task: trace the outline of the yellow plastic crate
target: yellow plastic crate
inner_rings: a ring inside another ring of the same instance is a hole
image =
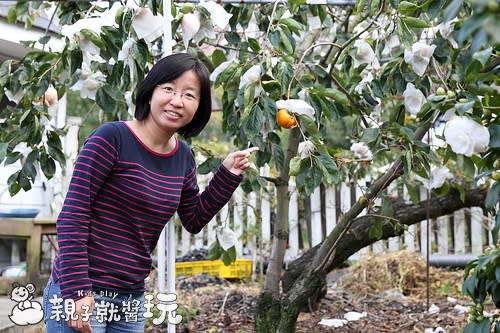
[[[205,273],[212,276],[229,279],[239,279],[249,277],[252,275],[252,260],[242,259],[238,259],[229,266],[225,266],[221,260],[206,260],[202,261],[180,262],[176,262],[176,276],[182,275],[189,276]]]

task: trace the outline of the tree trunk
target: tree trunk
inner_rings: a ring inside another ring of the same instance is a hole
[[[281,305],[281,293],[280,284],[285,253],[289,232],[289,187],[289,170],[290,160],[297,154],[300,137],[300,132],[298,128],[294,128],[289,132],[288,145],[283,167],[275,183],[277,191],[277,219],[275,222],[273,233],[273,241],[271,253],[262,291],[258,298],[255,310],[255,325],[257,332],[276,332],[279,324],[283,309]]]

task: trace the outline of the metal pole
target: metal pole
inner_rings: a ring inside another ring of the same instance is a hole
[[[174,220],[173,218],[167,223],[166,230],[166,239],[167,255],[166,262],[167,292],[169,294],[175,294],[175,259],[176,255],[175,250],[175,235]],[[162,52],[163,50],[163,57],[167,56],[172,54],[172,25],[171,4],[171,0],[163,0],[163,11],[165,22],[164,27]],[[175,325],[169,322],[168,325],[168,333],[175,333],[176,330]],[[165,245],[165,240],[162,241]]]
[[[166,273],[165,269],[166,240],[166,228],[164,228],[161,233],[158,241],[157,252],[157,258],[158,274],[157,279],[158,277],[158,290],[161,294],[165,292],[165,273]]]

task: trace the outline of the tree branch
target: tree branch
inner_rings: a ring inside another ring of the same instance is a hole
[[[325,239],[318,254],[312,263],[313,271],[314,273],[322,271],[325,274],[324,268],[330,266],[329,262],[334,261],[336,248],[342,238],[349,230],[353,221],[370,202],[394,180],[401,176],[403,172],[403,165],[402,158],[398,157],[389,170],[374,181],[372,185],[367,190],[364,197],[356,202],[340,219],[337,226]],[[415,133],[415,140],[421,140],[430,127],[430,123],[418,128]]]
[[[324,270],[328,272],[344,263],[349,257],[363,248],[377,241],[369,238],[369,231],[374,222],[376,217],[368,215],[356,218],[352,221],[350,230],[345,235],[337,246],[334,258]],[[450,214],[460,209],[472,207],[480,207],[484,208],[484,203],[487,193],[487,189],[481,188],[465,191],[465,201],[460,200],[460,192],[456,189],[452,188],[447,196],[443,197],[432,195],[430,201],[429,218],[435,218]],[[416,204],[409,204],[400,199],[392,201],[392,205],[394,214],[393,219],[398,221],[400,224],[408,226],[416,224],[427,218],[427,209],[428,201],[424,200]],[[300,257],[294,261],[288,264],[288,268],[285,272],[283,278],[283,289],[286,293],[295,281],[306,269],[306,265],[308,265],[317,254],[322,244],[322,242],[307,251]],[[394,221],[387,221],[383,224],[382,231],[382,235],[380,239],[384,240],[402,234],[404,230],[394,228]]]
[[[493,70],[498,66],[500,65],[500,57],[496,56],[492,61],[492,62],[488,64],[480,70],[481,73],[485,73],[489,72]]]

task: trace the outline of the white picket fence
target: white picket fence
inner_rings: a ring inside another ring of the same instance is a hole
[[[431,224],[428,229],[426,220],[408,227],[407,231],[401,236],[379,241],[353,255],[351,259],[356,259],[365,253],[404,250],[415,251],[426,257],[428,247],[431,255],[450,255],[454,254],[469,255],[479,255],[487,246],[492,245],[491,232],[493,225],[492,219],[483,214],[483,210],[477,206],[457,211],[453,214],[429,220]],[[270,255],[272,226],[275,214],[276,198],[273,192],[267,193],[252,193],[246,194],[238,187],[232,199],[198,235],[190,235],[176,220],[177,256],[181,256],[195,249],[208,248],[216,239],[216,228],[227,222],[239,237],[236,246],[238,257],[264,261]],[[321,242],[333,229],[340,214],[346,212],[360,195],[365,183],[358,181],[356,185],[342,184],[338,186],[326,187],[322,192],[319,187],[309,197],[297,194],[292,185],[289,209],[289,238],[285,261],[293,260],[311,247]],[[427,192],[424,188],[420,194],[421,200],[426,198]],[[200,182],[204,182],[203,177],[199,177]],[[393,187],[391,191],[398,192]],[[430,230],[429,238],[426,233]],[[427,246],[428,239],[431,244]]]

